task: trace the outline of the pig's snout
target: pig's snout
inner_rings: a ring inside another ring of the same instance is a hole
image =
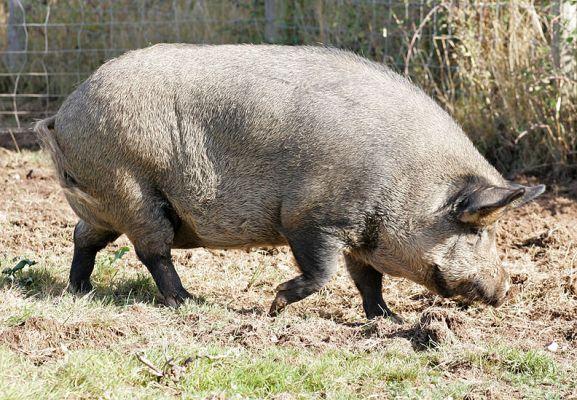
[[[435,292],[444,297],[461,297],[471,301],[478,301],[496,307],[500,307],[508,297],[510,290],[510,280],[509,275],[502,266],[498,267],[492,274],[482,275],[483,274],[475,275],[466,280],[461,281],[453,286],[444,277],[439,268],[435,266],[433,272],[431,289]]]
[[[482,276],[474,280],[473,286],[474,290],[466,296],[472,300],[478,300],[494,307],[498,307],[503,304],[508,297],[510,290],[510,280],[509,275],[502,266],[498,267],[496,276],[482,277]]]

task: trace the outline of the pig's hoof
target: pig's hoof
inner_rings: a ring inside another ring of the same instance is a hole
[[[377,305],[374,309],[366,310],[366,315],[369,320],[374,319],[380,317],[386,318],[397,324],[403,324],[405,323],[404,319],[395,313],[390,310],[385,304],[385,306],[381,305]]]
[[[191,294],[186,291],[185,289],[181,289],[175,293],[166,295],[164,295],[163,303],[167,306],[172,308],[176,308],[182,304],[186,299],[191,298],[192,298]]]
[[[276,296],[276,297],[271,305],[268,315],[271,317],[275,317],[279,315],[286,307],[288,303],[285,297],[282,293],[283,292],[278,292]]]
[[[382,314],[368,316],[366,317],[370,320],[381,317],[389,320],[397,324],[401,325],[405,323],[404,319],[398,315],[393,313],[389,314],[384,314],[380,313]]]
[[[405,320],[401,317],[398,315],[394,313],[393,313],[390,315],[386,316],[386,317],[396,324],[397,324],[401,325],[405,323]]]
[[[68,291],[73,294],[84,294],[88,293],[93,290],[93,287],[89,280],[85,281],[75,282],[77,283],[70,282],[68,286]]]

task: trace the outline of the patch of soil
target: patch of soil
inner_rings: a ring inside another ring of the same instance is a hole
[[[420,320],[414,325],[412,338],[414,345],[418,348],[424,349],[441,345],[458,343],[459,339],[466,337],[466,324],[464,316],[452,310],[438,307],[430,307],[421,314]]]
[[[12,348],[29,356],[37,363],[42,363],[51,358],[61,356],[68,350],[97,347],[107,348],[119,339],[128,335],[137,333],[134,326],[121,328],[111,326],[107,326],[97,322],[80,322],[68,324],[64,324],[54,320],[41,317],[31,317],[20,324],[6,329],[0,333],[0,343],[5,344]]]

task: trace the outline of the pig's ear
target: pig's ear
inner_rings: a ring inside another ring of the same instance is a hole
[[[545,188],[543,184],[533,187],[528,187],[516,184],[512,184],[508,187],[488,187],[480,188],[470,193],[461,203],[459,209],[459,219],[463,222],[480,226],[486,226],[492,224],[508,210],[512,208],[518,207],[532,200],[544,192]]]
[[[511,204],[511,206],[515,208],[519,207],[531,201],[532,201],[545,192],[547,186],[540,184],[542,185],[530,186],[525,186],[511,182],[508,186],[512,189],[517,189],[521,188],[525,190],[525,194]]]

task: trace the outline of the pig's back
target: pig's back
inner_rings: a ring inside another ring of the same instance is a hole
[[[404,194],[397,182],[416,180],[426,171],[433,179],[444,179],[453,166],[491,174],[491,169],[448,115],[423,93],[405,79],[382,66],[345,52],[325,48],[238,45],[223,46],[158,45],[131,52],[105,64],[67,99],[57,116],[56,127],[64,153],[74,153],[79,176],[98,184],[88,172],[103,163],[137,176],[136,180],[151,182],[164,193],[181,214],[188,214],[200,232],[213,230],[218,221],[227,221],[214,237],[243,236],[242,232],[228,232],[233,227],[242,227],[243,234],[271,236],[283,220],[305,208],[320,205],[327,207],[327,199],[342,208],[352,201],[357,209],[373,204],[386,188],[395,185],[394,194],[400,200]],[[404,192],[413,191],[408,184]]]

